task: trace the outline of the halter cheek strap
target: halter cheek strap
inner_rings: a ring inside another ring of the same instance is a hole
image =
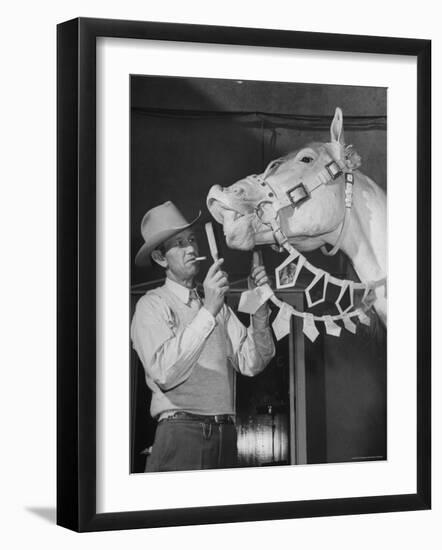
[[[332,256],[336,254],[339,249],[348,225],[350,217],[349,213],[352,207],[354,176],[353,172],[345,172],[345,210],[340,233],[337,240],[331,250],[328,251],[324,245],[320,248],[322,253],[328,256]]]
[[[263,202],[267,202],[271,203],[276,212],[288,206],[297,207],[310,198],[311,194],[320,186],[325,185],[341,176],[345,168],[345,164],[341,161],[332,159],[329,155],[328,161],[323,168],[313,174],[305,176],[302,180],[285,190],[276,190],[267,180],[270,171],[277,165],[282,163],[281,158],[270,163],[262,175],[254,175],[248,176],[247,180],[252,183],[260,185],[265,188],[267,195]]]

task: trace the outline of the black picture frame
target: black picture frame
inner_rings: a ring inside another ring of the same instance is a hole
[[[58,238],[57,245],[57,313],[58,317],[57,354],[57,524],[79,532],[186,525],[417,510],[429,509],[431,505],[431,284],[431,168],[431,40],[348,35],[150,22],[79,18],[57,25],[57,57],[57,174],[58,186],[57,209]],[[343,52],[390,54],[415,57],[417,61],[417,332],[417,450],[416,493],[366,497],[234,505],[107,513],[96,513],[96,265],[97,245],[91,235],[96,235],[96,41],[97,37],[107,37],[303,49]]]

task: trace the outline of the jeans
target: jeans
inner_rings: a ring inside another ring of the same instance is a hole
[[[195,470],[219,468],[231,468],[237,465],[237,434],[235,425],[231,423],[220,424],[206,420],[202,421],[177,418],[168,418],[158,423],[151,455],[147,457],[145,472],[150,472],[180,470]]]

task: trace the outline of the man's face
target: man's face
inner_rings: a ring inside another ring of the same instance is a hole
[[[187,228],[164,242],[163,246],[165,251],[164,258],[168,265],[164,266],[177,281],[183,281],[191,279],[199,272],[200,262],[195,261],[195,258],[198,257],[199,251],[195,233],[192,228]]]

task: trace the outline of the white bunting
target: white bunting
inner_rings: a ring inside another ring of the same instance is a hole
[[[356,334],[356,330],[357,330],[356,324],[351,320],[352,319],[344,315],[343,319],[344,327],[350,332],[354,334]]]
[[[303,332],[304,333],[306,337],[308,337],[311,342],[315,341],[319,334],[319,332],[315,324],[313,315],[308,313],[304,313]]]
[[[279,341],[285,336],[290,333],[290,324],[292,312],[291,306],[285,303],[283,303],[272,325],[273,330],[276,338]]]
[[[291,255],[275,269],[276,287],[280,289],[294,287],[301,272],[304,268],[313,274],[313,278],[304,291],[308,307],[312,307],[326,300],[327,288],[329,284],[339,287],[339,292],[335,304],[339,312],[338,315],[317,316],[304,311],[300,311],[280,300],[267,285],[243,292],[238,307],[239,311],[251,314],[255,313],[260,306],[269,300],[280,309],[272,326],[278,341],[290,332],[290,317],[293,315],[303,319],[303,331],[306,337],[313,342],[317,339],[319,332],[316,323],[320,322],[324,323],[327,334],[338,337],[342,334],[342,328],[335,321],[342,320],[345,329],[355,335],[357,331],[356,317],[363,324],[369,326],[371,319],[360,306],[355,304],[355,291],[362,291],[363,295],[361,301],[365,308],[371,308],[376,297],[374,289],[383,285],[386,289],[386,283],[385,279],[366,284],[348,280],[339,279],[309,263],[304,256],[300,253],[289,243],[283,243],[279,250],[285,249]],[[318,300],[313,300],[310,293],[323,277],[321,295]],[[341,303],[348,290],[348,302],[345,308]]]
[[[340,314],[344,314],[353,308],[354,304],[354,286],[352,281],[344,281],[342,285],[340,293],[335,303],[338,310]],[[349,293],[349,304],[345,309],[341,305],[341,301],[347,289],[348,287]]]
[[[318,271],[314,278],[304,291],[307,301],[308,305],[310,308],[321,303],[325,301],[327,289],[329,278],[329,274],[323,271]],[[314,301],[312,300],[310,292],[323,277],[323,284],[322,295],[318,300]]]
[[[305,257],[301,255],[296,250],[296,253],[291,254],[282,264],[275,269],[275,278],[278,289],[293,287],[296,285],[296,282],[299,275],[303,266],[306,261]],[[282,282],[282,277],[284,273],[286,278],[285,282]],[[295,260],[297,262],[295,267],[294,263]]]
[[[268,284],[266,284],[256,288],[252,290],[244,291],[241,295],[238,310],[245,313],[254,314],[273,294],[273,292]]]
[[[238,309],[241,313],[242,312],[250,314],[254,314],[258,310],[260,306],[259,297],[253,290],[248,290],[241,293]]]
[[[374,290],[372,287],[368,286],[365,290],[362,299],[361,298],[361,303],[367,307],[370,307],[373,303],[375,301],[376,297]]]
[[[323,317],[327,334],[337,337],[339,337],[341,333],[341,327],[340,327],[332,320],[331,316],[327,315]]]
[[[301,271],[306,261],[306,259],[305,257],[301,255],[298,260],[295,273],[294,275],[294,279],[293,286],[295,285]]]
[[[370,318],[361,310],[359,310],[358,315],[358,317],[361,323],[367,326],[370,326]]]

